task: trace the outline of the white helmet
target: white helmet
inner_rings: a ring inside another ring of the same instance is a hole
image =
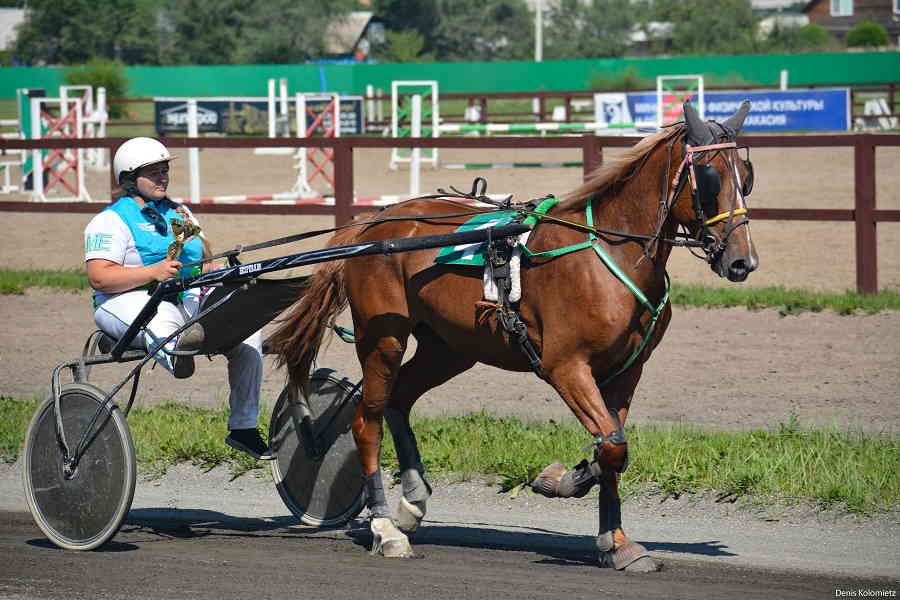
[[[154,139],[146,137],[137,137],[128,140],[119,147],[114,157],[113,164],[117,182],[121,182],[121,177],[123,173],[133,172],[145,166],[161,162],[166,162],[174,158],[163,144]]]

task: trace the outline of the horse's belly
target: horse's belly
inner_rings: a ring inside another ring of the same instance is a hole
[[[472,269],[471,275],[461,271],[449,271],[431,279],[428,283],[409,290],[415,294],[410,299],[410,310],[413,323],[427,326],[455,351],[471,358],[476,361],[508,370],[529,371],[530,367],[517,343],[511,343],[499,323],[496,313],[496,305],[483,301],[483,285],[479,270]]]

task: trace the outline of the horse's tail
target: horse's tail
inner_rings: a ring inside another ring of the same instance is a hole
[[[276,353],[276,366],[286,366],[291,383],[306,390],[312,364],[317,355],[325,334],[336,317],[348,304],[344,283],[344,260],[324,262],[318,266],[311,277],[302,297],[292,305],[285,317],[279,320],[279,325],[267,341],[270,351]],[[360,232],[358,228],[350,228],[336,233],[329,241],[328,247],[352,243]]]

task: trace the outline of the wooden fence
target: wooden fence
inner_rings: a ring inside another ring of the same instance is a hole
[[[900,134],[857,134],[853,135],[825,135],[741,136],[740,143],[753,147],[852,147],[854,151],[854,208],[840,209],[753,208],[749,212],[752,219],[792,221],[853,221],[855,226],[856,285],[860,293],[876,293],[878,289],[877,256],[877,223],[882,222],[900,222],[900,210],[877,210],[875,178],[876,174],[875,153],[878,146],[900,146]],[[334,149],[335,199],[334,205],[269,205],[207,204],[195,205],[198,212],[261,214],[307,214],[334,215],[336,224],[346,223],[356,214],[372,210],[371,206],[354,205],[353,153],[356,148],[397,148],[397,141],[391,138],[346,137],[337,138],[162,138],[163,143],[172,148],[190,148],[326,147]],[[581,148],[585,175],[600,165],[603,147],[626,147],[636,143],[634,138],[586,135],[574,137],[403,138],[403,147],[438,148]],[[0,140],[0,149],[107,148],[112,155],[125,138],[94,139]],[[0,202],[0,211],[31,212],[97,212],[97,203]]]

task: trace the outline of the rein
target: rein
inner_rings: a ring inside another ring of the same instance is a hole
[[[524,223],[535,225],[541,220],[552,221],[567,227],[588,232],[594,235],[609,235],[641,242],[649,242],[657,240],[676,246],[685,247],[703,247],[703,243],[683,233],[676,233],[676,237],[683,237],[688,239],[681,240],[664,238],[660,240],[657,236],[628,233],[595,227],[590,221],[584,224],[555,217],[540,211],[547,201],[553,201],[542,210],[547,210],[560,201],[551,195],[535,199],[529,202],[516,204],[511,203],[512,195],[501,201],[495,200],[486,196],[486,181],[481,176],[474,179],[472,192],[462,192],[451,186],[451,192],[438,188],[439,193],[410,198],[410,200],[435,199],[455,199],[476,201],[493,206],[498,210],[514,210],[525,217]],[[360,227],[395,221],[428,221],[473,216],[490,212],[486,210],[473,210],[465,212],[411,216],[390,216],[364,221],[351,223],[333,228],[315,230],[274,239],[250,245],[239,245],[232,249],[181,265],[185,267],[194,266],[222,258],[227,258],[232,265],[240,262],[236,258],[244,252],[253,251],[300,241],[354,227]],[[526,207],[537,206],[533,211]]]

